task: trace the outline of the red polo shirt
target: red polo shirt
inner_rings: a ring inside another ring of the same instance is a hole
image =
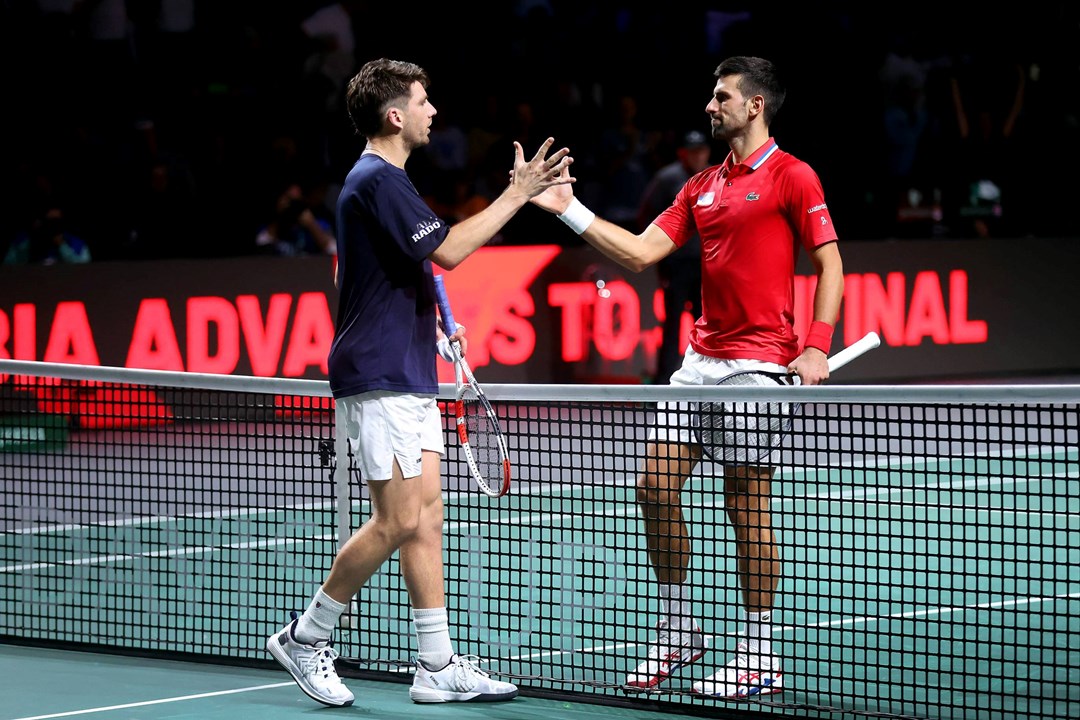
[[[798,355],[798,340],[794,331],[794,272],[798,241],[808,251],[837,239],[819,178],[809,165],[780,150],[772,137],[743,163],[735,163],[730,153],[723,163],[692,176],[675,198],[674,203],[653,221],[681,248],[696,229],[702,241],[702,313],[690,336],[690,344],[699,354],[720,359],[754,359],[786,365]]]

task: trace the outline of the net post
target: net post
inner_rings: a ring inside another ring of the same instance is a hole
[[[347,542],[351,535],[351,512],[350,463],[348,439],[343,410],[341,404],[335,402],[335,417],[334,470],[336,529],[338,551]],[[339,619],[339,627],[346,629],[357,629],[357,599],[353,597]]]

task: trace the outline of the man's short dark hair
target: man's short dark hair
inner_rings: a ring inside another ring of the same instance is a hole
[[[397,100],[409,97],[413,83],[418,82],[426,89],[429,84],[429,77],[424,69],[411,62],[381,58],[367,62],[350,81],[346,91],[346,105],[350,119],[358,133],[368,139],[381,131],[385,111]]]
[[[749,56],[736,56],[724,59],[713,74],[718,78],[734,75],[740,76],[737,86],[744,97],[750,97],[761,94],[765,100],[764,119],[766,126],[770,125],[783,103],[786,96],[786,88],[780,79],[774,64],[766,59]]]

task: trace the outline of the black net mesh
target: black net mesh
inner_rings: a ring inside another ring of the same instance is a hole
[[[688,607],[709,645],[705,655],[647,693],[627,692],[626,677],[646,656],[660,618],[660,603],[636,488],[657,404],[620,398],[571,399],[588,391],[567,387],[560,400],[496,400],[516,471],[512,493],[496,500],[478,492],[460,455],[451,403],[445,403],[446,589],[456,650],[482,656],[484,669],[530,693],[679,713],[742,716],[752,713],[798,717],[1071,718],[1080,716],[1080,474],[1077,403],[1008,401],[917,404],[902,402],[806,402],[784,438],[769,497],[755,500],[767,513],[780,558],[771,642],[783,666],[783,692],[737,701],[700,697],[691,688],[728,662],[742,631],[741,565],[722,468],[706,459],[668,503],[677,507],[687,529]],[[275,393],[69,381],[19,376],[0,385],[0,640],[219,662],[226,646],[232,661],[273,668],[264,641],[307,603],[328,572],[339,540],[371,516],[364,480],[336,460],[337,442],[331,400],[295,393],[286,381]],[[346,676],[407,681],[416,647],[396,554],[362,590],[334,639]]]

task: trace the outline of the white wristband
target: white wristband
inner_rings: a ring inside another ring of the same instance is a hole
[[[444,335],[438,339],[436,348],[439,356],[446,361],[451,363],[456,362],[457,357],[452,348],[449,338]],[[463,330],[465,329],[463,325],[458,325],[457,327]]]
[[[595,219],[595,213],[591,211],[585,206],[575,197],[571,201],[565,212],[556,216],[580,236]]]

